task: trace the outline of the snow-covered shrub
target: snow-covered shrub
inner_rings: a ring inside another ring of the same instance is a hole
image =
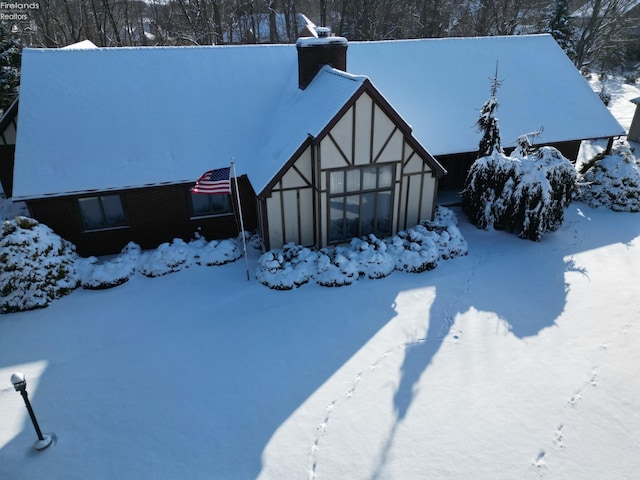
[[[399,232],[396,236],[391,239],[392,248],[396,256],[395,268],[400,271],[404,271],[412,273],[419,273],[434,269],[437,265],[440,255],[438,247],[434,239],[437,234],[429,235],[429,231],[423,225],[419,225],[411,229]]]
[[[491,156],[478,159],[470,169],[463,192],[463,208],[472,223],[482,229],[494,228],[513,232],[522,238],[539,241],[546,232],[558,230],[564,218],[564,211],[570,202],[576,188],[577,174],[572,164],[554,147],[543,147],[524,158],[509,157],[496,152]]]
[[[273,250],[265,253],[259,258],[256,273],[257,280],[273,289],[280,290],[289,290],[308,282],[314,272],[317,254],[309,249],[292,243],[289,243],[280,250]]]
[[[157,277],[178,271],[186,267],[188,262],[193,258],[187,244],[181,239],[175,239],[170,243],[163,243],[154,250],[147,253],[143,258],[139,267],[139,271],[144,275],[150,277]]]
[[[358,265],[359,275],[374,279],[386,277],[394,271],[395,267],[395,261],[387,251],[387,244],[372,234],[365,237],[352,239],[349,249],[345,250],[343,255],[353,262]]]
[[[78,267],[80,275],[81,286],[86,289],[91,289],[95,290],[111,288],[122,284],[128,281],[136,272],[136,267],[141,254],[141,247],[133,242],[126,245],[118,256],[112,259],[100,263],[96,257],[83,258],[78,260]]]
[[[375,279],[386,277],[396,270],[416,273],[436,268],[439,259],[447,259],[466,254],[468,250],[467,245],[458,228],[455,214],[447,208],[438,207],[433,221],[429,221],[385,239],[378,239],[374,234],[352,239],[349,245],[324,248],[316,252],[304,247],[288,244],[280,250],[272,250],[265,253],[259,258],[256,276],[260,282],[274,289],[283,290],[298,287],[312,278],[320,285],[331,287],[348,285],[364,277]]]
[[[204,240],[200,242],[191,242],[189,245],[198,249],[195,256],[197,264],[208,266],[214,266],[226,264],[237,260],[242,257],[243,253],[238,241],[233,239],[225,239],[221,240],[213,240],[208,242]],[[241,236],[239,241],[241,242]]]
[[[440,253],[440,258],[445,260],[468,254],[468,245],[458,227],[458,221],[456,216],[452,210],[444,207],[437,207],[433,221],[427,222],[423,222],[422,225],[429,230],[436,233],[436,244]]]
[[[360,270],[357,263],[345,257],[344,253],[347,253],[346,249],[340,248],[326,248],[320,250],[320,254],[317,261],[317,272],[315,276],[316,283],[323,286],[334,287],[349,285],[355,282],[360,277]]]
[[[579,178],[580,188],[580,199],[592,207],[605,207],[615,211],[632,212],[640,212],[640,164],[633,154],[628,144],[623,143],[616,146],[610,155],[600,154],[584,165]]]
[[[0,313],[14,312],[46,307],[51,301],[69,293],[80,285],[76,266],[77,255],[73,245],[56,234],[48,227],[37,222],[36,220],[17,215],[13,220],[4,220],[0,240]]]

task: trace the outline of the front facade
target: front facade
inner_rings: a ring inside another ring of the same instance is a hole
[[[445,171],[413,138],[407,125],[367,81],[361,89],[319,136],[306,142],[281,172],[258,197],[259,220],[267,248],[279,248],[290,242],[321,247],[343,243],[354,237],[372,234],[382,238],[432,218],[438,181]]]
[[[520,134],[544,127],[543,144],[561,145],[576,154],[581,139],[618,136],[624,132],[550,36],[349,43],[343,38],[329,36],[299,41],[295,50],[289,45],[226,47],[99,49],[87,44],[75,49],[24,49],[19,117],[17,102],[2,120],[2,139],[11,160],[1,159],[0,172],[5,190],[15,201],[26,201],[32,216],[75,244],[82,255],[116,254],[131,240],[148,249],[177,238],[190,239],[198,233],[209,239],[234,237],[240,230],[234,196],[192,196],[188,190],[204,171],[229,165],[231,159],[237,164],[245,229],[259,229],[268,249],[279,248],[290,242],[307,246],[324,247],[348,242],[351,238],[372,234],[384,238],[433,217],[438,189],[460,185],[477,149],[478,134],[475,130],[478,108],[487,99],[487,82],[498,58],[505,81],[501,89],[501,128],[507,149]],[[370,76],[347,74],[347,47],[350,69]],[[459,64],[467,64],[465,76],[459,76]],[[537,95],[522,94],[533,84]]]

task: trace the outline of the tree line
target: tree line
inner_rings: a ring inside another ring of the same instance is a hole
[[[305,26],[306,18],[318,26],[330,26],[335,34],[354,41],[463,36],[508,35],[551,32],[578,68],[587,67],[595,71],[615,68],[631,61],[640,61],[638,42],[640,18],[640,6],[633,18],[633,0],[253,0],[35,0],[27,11],[0,11],[0,55],[2,98],[0,108],[6,108],[5,85],[15,73],[16,54],[23,46],[57,48],[88,39],[99,47],[228,44],[233,43],[293,43]]]

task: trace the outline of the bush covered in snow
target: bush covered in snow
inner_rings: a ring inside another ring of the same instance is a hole
[[[122,284],[129,280],[136,272],[136,268],[141,252],[141,248],[136,244],[131,241],[122,251],[120,255],[112,259],[100,263],[96,257],[82,258],[78,260],[78,267],[80,274],[81,286],[86,289],[105,289],[114,287]]]
[[[396,270],[417,273],[435,268],[440,259],[447,259],[466,254],[468,249],[466,242],[457,227],[456,218],[452,211],[442,207],[437,209],[434,221],[424,223],[386,239],[379,239],[373,235],[353,239],[348,245],[314,250],[290,243],[282,248],[266,252],[259,258],[256,276],[259,281],[273,289],[286,290],[300,286],[313,279],[319,285],[332,287],[348,285],[364,277],[374,279],[386,277]]]
[[[584,165],[580,172],[579,180],[580,188],[580,199],[592,207],[605,207],[615,211],[630,212],[640,212],[640,164],[634,156],[628,144],[622,143],[615,147],[610,155],[600,154]]]
[[[149,277],[156,277],[196,265],[212,266],[226,264],[242,257],[242,238],[208,241],[198,236],[188,243],[180,239],[159,246],[156,250],[143,251],[136,243],[129,243],[118,256],[102,259],[94,257],[82,258],[77,256],[74,245],[58,236],[48,227],[26,217],[17,216],[12,220],[3,221],[0,242],[0,314],[46,307],[51,301],[68,293],[80,286],[86,289],[104,289],[123,284],[138,272]],[[245,233],[249,244],[257,240]]]
[[[156,277],[179,271],[194,265],[212,266],[225,264],[236,260],[242,257],[242,250],[240,244],[243,238],[208,241],[198,235],[194,240],[187,242],[181,239],[175,239],[171,242],[162,244],[156,249],[143,252],[139,246],[132,242],[127,245],[117,257],[100,262],[95,256],[79,260],[80,277],[83,288],[92,289],[102,289],[114,287],[126,282],[137,272],[149,277]]]
[[[52,301],[74,290],[79,284],[79,278],[76,266],[77,255],[74,246],[54,233],[50,228],[28,217],[18,216],[11,220],[3,221],[0,242],[0,313],[22,311],[45,307]]]
[[[462,194],[463,208],[472,223],[482,229],[493,228],[513,232],[522,238],[539,241],[546,232],[558,230],[564,220],[564,211],[570,202],[576,188],[577,174],[572,164],[554,147],[543,147],[522,158],[510,157],[497,151],[491,155],[477,159],[469,171]]]

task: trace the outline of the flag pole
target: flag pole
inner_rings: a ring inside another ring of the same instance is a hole
[[[244,233],[244,229],[242,209],[241,204],[239,193],[238,183],[236,171],[235,167],[235,163],[232,159],[231,165],[235,182],[236,197],[237,201],[240,219],[240,226],[243,243],[243,247],[246,267],[247,281],[250,281],[250,278],[248,262],[246,246],[246,241]]]

